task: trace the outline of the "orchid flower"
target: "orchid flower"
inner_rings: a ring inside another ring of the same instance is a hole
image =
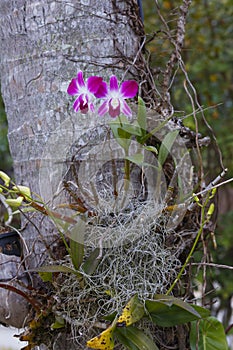
[[[86,84],[85,83],[83,77],[83,72],[79,71],[76,78],[72,79],[68,87],[67,92],[70,95],[76,95],[76,99],[73,105],[74,111],[78,112],[79,109],[82,114],[86,114],[89,109],[92,113],[94,110],[94,105],[93,103],[95,99],[96,95],[96,94],[101,87],[102,81],[103,83],[103,78],[96,76],[92,76],[88,78]]]
[[[119,88],[117,77],[114,75],[110,77],[110,82],[109,87],[103,82],[99,90],[96,95],[96,97],[101,98],[105,100],[99,108],[98,113],[101,117],[108,112],[111,117],[114,118],[120,115],[121,113],[128,117],[132,117],[132,112],[128,104],[124,100],[128,98],[133,98],[136,94],[138,90],[138,86],[137,82],[133,80],[129,80],[122,83]]]

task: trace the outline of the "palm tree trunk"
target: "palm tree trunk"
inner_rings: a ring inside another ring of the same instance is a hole
[[[2,0],[0,8],[1,69],[1,87],[8,120],[8,133],[10,148],[14,163],[15,183],[29,186],[34,193],[40,194],[41,190],[49,191],[40,179],[42,156],[49,141],[67,120],[80,126],[78,133],[83,132],[82,128],[88,128],[87,122],[81,124],[72,111],[66,91],[70,79],[81,69],[88,75],[93,74],[99,74],[106,77],[113,73],[121,77],[126,69],[132,71],[132,64],[138,52],[142,30],[137,21],[138,15],[137,0],[118,1],[112,0],[101,1],[97,0],[32,1],[22,0],[16,2],[12,0]],[[22,229],[21,233],[24,243],[24,264],[28,269],[42,264],[46,258],[48,246],[57,238],[54,228],[45,218],[32,214],[27,214],[27,219],[22,216]],[[18,299],[14,298],[10,300],[10,309],[14,316],[17,327],[22,326],[22,317],[17,310],[14,314],[14,305]],[[0,291],[1,306],[5,303],[7,291]],[[4,317],[0,312],[2,322],[9,323]],[[64,134],[61,140],[61,144],[68,137]],[[90,124],[95,125],[96,119],[90,120]],[[49,253],[57,255],[54,250]]]

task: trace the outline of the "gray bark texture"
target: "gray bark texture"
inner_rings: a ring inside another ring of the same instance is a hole
[[[112,74],[117,74],[120,79],[125,71],[133,72],[132,64],[138,52],[142,33],[138,18],[137,0],[127,0],[123,1],[109,0],[102,1],[98,0],[40,0],[0,0],[0,40],[1,44],[0,61],[1,87],[8,120],[10,148],[14,163],[15,183],[29,186],[32,191],[39,194],[42,187],[39,179],[42,155],[51,136],[55,137],[62,124],[70,117],[70,122],[78,124],[79,132],[84,128],[88,128],[88,122],[95,126],[96,120],[78,122],[72,111],[70,99],[66,92],[68,84],[80,68],[84,71],[87,77],[93,74],[99,74],[107,78]],[[45,219],[32,214],[34,225],[28,223],[21,232],[24,244],[24,264],[28,269],[42,264],[47,256],[46,247],[56,240],[57,235],[52,226]],[[28,312],[28,305],[27,301],[14,293],[1,289],[0,294],[0,322],[20,327],[24,325]],[[60,144],[67,139],[66,133],[60,137]],[[14,267],[17,262],[13,261],[10,269],[16,271]],[[28,221],[22,218],[22,226]],[[65,347],[60,343],[62,349],[68,348],[67,342]],[[27,282],[23,288],[27,291]],[[20,307],[15,307],[19,302],[20,297]],[[12,277],[9,271],[8,277]]]
[[[138,10],[137,0],[16,0],[0,0],[0,38],[1,44],[0,61],[1,87],[8,120],[10,149],[13,158],[16,183],[30,187],[34,194],[39,194],[50,208],[59,208],[58,214],[69,217],[73,216],[72,208],[64,208],[65,199],[71,200],[67,193],[75,196],[82,186],[87,199],[88,215],[92,213],[95,192],[108,191],[107,185],[114,182],[113,172],[118,173],[121,181],[124,177],[122,169],[124,154],[120,153],[118,144],[113,143],[109,136],[109,131],[104,120],[93,114],[82,115],[72,111],[72,99],[66,92],[69,82],[81,68],[86,78],[91,75],[99,75],[108,80],[111,74],[115,74],[121,79],[132,77],[141,83],[141,95],[152,109],[147,113],[148,121],[147,128],[151,131],[174,113],[169,98],[169,78],[180,54],[184,32],[185,21],[190,1],[184,1],[186,7],[180,7],[181,24],[177,30],[177,45],[168,63],[161,86],[161,94],[156,90],[154,78],[141,54],[144,33]],[[27,350],[38,344],[41,350],[47,347],[54,350],[65,349],[78,349],[72,340],[75,331],[84,345],[83,329],[88,326],[89,318],[83,322],[81,316],[72,313],[77,305],[85,316],[89,311],[95,314],[95,310],[89,301],[89,295],[78,304],[76,297],[77,276],[69,277],[71,282],[66,284],[59,274],[55,281],[57,294],[53,298],[59,307],[54,311],[49,303],[53,299],[45,294],[53,289],[40,280],[33,269],[46,264],[46,260],[54,263],[64,258],[64,247],[60,243],[58,232],[47,218],[41,214],[33,212],[22,215],[22,228],[20,232],[23,245],[23,259],[9,259],[1,255],[0,264],[6,266],[0,278],[9,281],[9,289],[0,289],[0,322],[19,327],[27,325],[29,310],[31,318],[40,316],[29,328],[34,332],[26,334],[26,339],[33,335],[36,339]],[[159,197],[163,189],[160,183],[167,184],[168,179],[173,179],[174,198],[178,200],[177,175],[182,176],[184,192],[191,193],[192,180],[192,165],[185,157],[190,155],[186,148],[193,148],[196,143],[196,136],[171,119],[155,138],[153,133],[152,144],[161,142],[165,135],[175,129],[182,132],[183,137],[179,137],[174,154],[162,165],[165,175],[163,179],[151,171],[156,168],[156,157],[145,159],[149,162],[155,162],[152,170],[142,174],[138,167],[134,167],[132,180],[133,194],[124,208],[122,224],[130,210],[134,212],[134,203],[131,199]],[[170,260],[163,257],[164,283],[159,292],[163,293],[174,279],[177,272],[173,267],[180,268],[180,256],[187,247],[180,233],[188,227],[190,238],[187,244],[191,244],[198,228],[193,224],[195,212],[191,214],[182,227],[182,222],[185,212],[181,209],[170,216],[167,228],[174,231],[158,248],[165,254],[170,254]],[[119,240],[118,228],[111,216],[113,213],[102,208],[99,216],[102,222],[88,222],[89,235],[96,238],[95,231],[97,226],[100,233],[98,244],[102,244],[101,233],[111,227]],[[169,346],[178,341],[180,350],[185,349],[187,338],[180,332],[161,331],[161,344],[165,343]],[[67,329],[51,331],[51,325],[54,321],[54,314],[62,317],[66,321]],[[65,289],[74,297],[68,311],[64,313],[64,308],[70,298],[62,294]],[[91,176],[95,173],[96,180],[93,198],[88,202],[93,185]],[[139,145],[134,142],[130,155],[137,153]],[[158,208],[147,216],[152,219],[162,210]],[[153,267],[149,283],[158,277],[152,274],[158,266]],[[133,230],[139,230],[145,219],[142,215],[139,228],[133,225]],[[40,313],[41,305],[46,313],[46,306],[51,312],[45,315]],[[76,170],[79,174],[76,186],[73,180]],[[178,237],[173,233],[181,222]],[[112,152],[115,157],[117,166],[112,165]],[[67,166],[66,161],[74,162],[74,166]],[[168,273],[166,262],[169,264],[172,273]],[[19,275],[24,276],[23,280],[16,282]],[[13,293],[13,288],[18,288],[18,294]],[[15,308],[20,299],[21,308]],[[28,270],[26,281],[24,269]],[[65,193],[67,182],[70,186]],[[186,171],[180,175],[179,169]],[[144,182],[144,174],[149,177]],[[173,194],[169,194],[166,204]],[[27,294],[30,298],[21,298]],[[175,174],[174,162],[177,167]],[[154,258],[152,263],[157,264]]]

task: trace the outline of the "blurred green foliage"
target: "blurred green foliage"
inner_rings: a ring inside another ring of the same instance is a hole
[[[233,257],[232,232],[233,224],[233,211],[230,211],[222,215],[219,221],[218,226],[216,233],[217,249],[212,252],[212,256],[215,263],[220,264],[224,264],[232,267]],[[231,298],[233,295],[233,285],[232,270],[221,270],[221,274],[218,269],[211,269],[211,281],[218,281],[219,287],[216,291],[216,296],[220,296],[221,302],[219,305],[219,309],[224,310],[224,320],[225,326],[227,326],[232,313],[231,304]]]
[[[205,117],[213,130],[223,155],[224,166],[228,168],[228,177],[232,177],[233,171],[233,49],[233,11],[232,0],[197,0],[192,2],[187,20],[185,40],[182,56],[190,79],[196,90],[199,102],[205,111]],[[179,7],[183,1],[163,0],[157,0],[160,7],[160,12],[167,25],[163,24],[158,15],[154,0],[143,0],[145,20],[145,28],[148,39],[153,38],[148,45],[151,55],[152,67],[164,69],[171,53],[174,48],[169,41],[166,34],[166,25],[170,28],[172,35],[175,35]],[[233,285],[232,270],[207,267],[206,302],[210,304],[212,311],[215,315],[221,310],[225,327],[229,325],[229,321],[232,316],[231,302],[233,294]],[[233,265],[233,249],[232,242],[233,220],[233,211],[229,211],[219,217],[216,232],[217,249],[213,249],[213,244],[210,237],[208,242],[209,252],[212,261],[217,264]],[[182,72],[178,70],[174,79],[171,95],[172,103],[175,107],[177,116],[189,115],[192,111],[191,103],[183,87],[185,78]],[[212,180],[219,172],[219,159],[215,149],[212,144],[204,150],[204,158],[205,172]],[[211,135],[202,120],[201,114],[197,113],[199,129],[203,135]],[[193,117],[189,117],[183,121],[188,126],[195,129]],[[196,262],[200,262],[203,257],[202,247],[195,255]],[[202,268],[198,275],[199,282],[203,283]]]
[[[233,112],[233,72],[232,68],[233,58],[233,8],[231,0],[197,0],[191,4],[186,27],[185,43],[182,54],[189,77],[197,92],[198,99],[200,104],[205,110],[205,116],[215,133],[224,158],[224,165],[229,169],[229,173],[233,173],[233,120],[232,116]],[[161,21],[156,13],[155,0],[144,0],[145,24],[146,32],[150,38],[154,32],[155,38],[149,43],[148,47],[151,52],[151,58],[152,66],[164,68],[170,54],[174,48],[167,38],[165,25]],[[179,112],[176,114],[182,116],[192,112],[192,107],[189,99],[183,88],[184,76],[179,70],[176,75],[171,93],[172,103]],[[160,11],[172,33],[174,36],[178,15],[178,8],[182,3],[182,1],[165,0],[158,2],[160,6]],[[209,172],[213,169],[216,175],[217,158],[215,150],[210,147],[206,159],[206,164],[210,167]],[[201,132],[205,135],[209,133],[201,119],[201,115],[197,114],[199,121],[199,127]],[[194,127],[194,122],[191,117],[185,120],[187,126]]]
[[[228,269],[207,266],[206,273],[206,291],[205,302],[211,310],[212,315],[216,316],[220,313],[225,327],[229,326],[229,323],[232,317],[232,309],[233,285],[232,270]],[[233,211],[228,211],[227,213],[223,214],[219,217],[218,224],[215,234],[216,246],[214,250],[214,243],[210,238],[206,244],[208,244],[209,258],[215,264],[232,266],[233,254],[232,235]],[[194,254],[194,261],[197,263],[201,261],[203,257],[203,253],[200,245],[200,250]],[[198,283],[203,284],[203,269],[197,269],[196,279]]]
[[[0,97],[0,169],[6,172],[7,172],[11,169],[12,165],[12,160],[10,155],[8,142],[7,135],[7,122],[6,115],[4,109],[4,105],[1,96]]]

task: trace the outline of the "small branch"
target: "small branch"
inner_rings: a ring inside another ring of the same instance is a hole
[[[43,309],[43,305],[34,299],[32,298],[24,292],[22,290],[18,289],[17,288],[13,286],[8,284],[0,283],[0,288],[2,288],[18,294],[20,295],[30,303],[37,312],[39,312]]]
[[[165,97],[169,89],[171,76],[172,76],[173,70],[175,65],[180,58],[185,36],[185,32],[186,20],[189,9],[190,6],[192,1],[190,0],[184,0],[182,5],[180,7],[180,15],[177,22],[177,28],[176,37],[175,41],[171,36],[169,38],[171,42],[175,47],[166,66],[166,69],[164,73],[164,78],[163,85],[164,95]],[[169,33],[169,29],[166,25],[166,28]]]
[[[198,265],[204,266],[208,266],[218,268],[233,270],[233,266],[225,265],[221,264],[209,263],[191,263],[192,266],[200,266]]]
[[[221,179],[226,173],[227,169],[225,169],[218,177],[209,184],[206,188],[201,191],[197,193],[195,193],[195,196],[202,196],[202,198],[204,194],[214,189],[215,188],[217,188],[233,181],[233,178],[231,178],[225,181],[218,184],[216,183],[221,180]],[[191,212],[196,205],[196,202],[192,202],[188,207],[187,209]],[[189,197],[187,201],[189,201],[193,199],[193,197]]]
[[[225,334],[228,334],[233,327],[233,324],[229,325],[225,330]]]
[[[199,180],[201,184],[201,188],[204,181],[204,173],[202,157],[200,147],[198,141],[198,121],[196,115],[195,108],[195,104],[192,96],[188,89],[187,84],[186,86],[186,81],[184,81],[184,88],[186,93],[190,100],[192,106],[194,122],[195,122],[196,137],[195,137],[197,152],[199,163]]]
[[[33,208],[47,216],[52,217],[56,219],[60,219],[71,224],[75,224],[78,222],[70,217],[63,215],[51,210],[47,209],[42,205],[40,205],[37,203],[33,201],[29,203],[32,208],[33,206]]]
[[[215,147],[217,151],[219,158],[220,165],[223,171],[225,168],[223,164],[222,154],[220,149],[218,145],[217,139],[212,128],[209,124],[205,117],[204,112],[204,110],[200,104],[198,99],[197,92],[194,86],[190,80],[188,74],[186,70],[185,65],[182,59],[182,57],[180,57],[179,61],[179,65],[184,75],[187,82],[193,93],[194,97],[195,104],[197,105],[199,112],[200,113],[205,124],[211,133],[212,136],[214,141]],[[195,118],[195,113],[193,113],[194,115]],[[195,112],[195,111],[196,110],[192,111]]]

